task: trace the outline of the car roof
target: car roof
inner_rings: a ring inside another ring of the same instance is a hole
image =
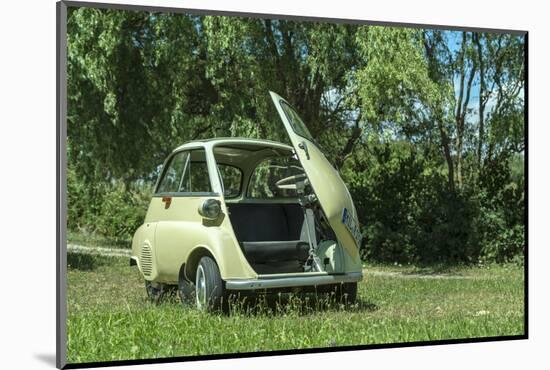
[[[215,138],[191,141],[184,144],[174,149],[174,152],[190,148],[203,147],[210,147],[228,145],[240,145],[262,147],[271,148],[275,148],[292,151],[293,149],[292,147],[286,144],[280,142],[264,139],[247,138],[239,137],[218,137],[220,138]]]

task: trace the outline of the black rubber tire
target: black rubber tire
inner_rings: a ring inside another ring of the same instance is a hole
[[[191,282],[187,280],[182,273],[179,278],[178,285],[178,291],[181,301],[184,306],[193,306],[195,303],[195,285]]]
[[[226,290],[217,265],[215,261],[210,256],[204,256],[199,262],[197,269],[195,285],[196,286],[195,293],[195,300],[197,308],[209,311],[217,311],[227,308]],[[204,279],[205,285],[204,290],[205,296],[202,305],[199,299],[201,288],[199,281],[199,277],[201,268],[204,274]]]
[[[350,283],[344,283],[338,286],[336,299],[337,298],[339,303],[346,304],[355,304],[357,297],[357,282]]]

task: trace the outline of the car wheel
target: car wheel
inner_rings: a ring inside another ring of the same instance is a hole
[[[352,283],[344,283],[338,286],[337,291],[336,297],[339,303],[348,304],[353,304],[356,302],[357,294],[357,281]]]
[[[181,301],[184,306],[189,306],[193,305],[195,298],[195,288],[194,284],[186,279],[183,275],[179,277],[178,286],[178,290]]]
[[[168,288],[165,284],[152,282],[153,281],[149,281],[145,280],[145,286],[147,294],[148,297],[150,301],[156,304],[160,303],[162,300],[166,295],[169,289]]]
[[[197,268],[195,282],[195,299],[196,305],[199,310],[203,310],[214,311],[222,308],[222,305],[226,303],[225,296],[225,290],[218,267],[214,260],[210,257],[206,256],[201,258]]]

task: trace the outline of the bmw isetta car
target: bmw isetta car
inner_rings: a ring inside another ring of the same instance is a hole
[[[356,210],[349,192],[338,173],[319,149],[304,123],[290,105],[277,94],[269,92],[293,146],[272,141],[244,138],[220,138],[190,142],[175,149],[165,161],[143,224],[135,233],[132,243],[131,264],[136,264],[144,278],[148,296],[156,301],[171,287],[178,287],[183,302],[194,304],[200,309],[220,309],[230,294],[246,291],[334,291],[339,299],[355,302],[358,283],[362,278],[362,266],[359,255],[360,233]]]

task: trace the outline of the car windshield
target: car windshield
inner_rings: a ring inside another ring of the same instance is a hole
[[[251,176],[248,188],[247,195],[250,198],[262,199],[275,198],[293,198],[297,197],[296,190],[292,189],[281,189],[275,184],[280,180],[292,176],[303,174],[305,173],[299,162],[292,157],[276,157],[265,159],[258,164]]]

